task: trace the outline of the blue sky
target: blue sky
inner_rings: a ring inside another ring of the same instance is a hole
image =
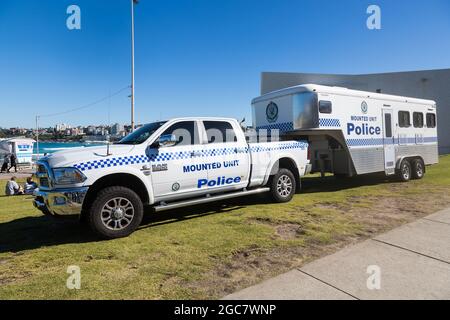
[[[313,0],[225,0],[141,0],[136,9],[136,121],[141,123],[178,116],[225,116],[251,119],[250,100],[259,95],[261,71],[331,73],[368,73],[445,68],[450,67],[450,2],[446,0],[417,1],[413,0],[380,1],[350,0],[335,1]],[[130,0],[22,0],[18,1],[2,1],[0,5],[0,127],[33,127],[35,115],[58,112],[88,104],[130,84]],[[129,101],[127,91],[89,109],[61,116],[42,118],[42,127],[64,122],[74,125],[129,123]],[[366,9],[371,4],[380,5],[382,12],[382,30],[373,31],[366,29]],[[68,30],[66,26],[66,8],[74,3],[81,8],[81,30]]]

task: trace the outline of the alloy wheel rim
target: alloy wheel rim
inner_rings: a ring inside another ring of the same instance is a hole
[[[423,174],[423,169],[422,164],[418,163],[420,164],[417,164],[417,170],[416,172],[418,177],[421,177]]]
[[[277,182],[277,191],[279,195],[283,197],[287,197],[291,194],[293,185],[292,186],[292,181],[290,177],[286,175],[281,175]]]
[[[135,210],[133,205],[128,199],[121,197],[117,197],[109,200],[105,203],[101,211],[101,220],[104,226],[110,230],[117,231],[122,230],[129,226],[133,219],[135,214]]]
[[[410,175],[410,170],[408,166],[406,165],[404,165],[402,171],[402,172],[404,179],[409,179]]]

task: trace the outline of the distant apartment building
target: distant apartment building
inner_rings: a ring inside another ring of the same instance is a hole
[[[120,135],[120,133],[124,131],[124,126],[118,123],[117,123],[111,126],[111,135]]]
[[[85,131],[87,135],[94,135],[96,131],[96,127],[91,125],[87,127]]]
[[[71,129],[71,126],[67,124],[63,123],[59,124],[56,124],[55,127],[55,131],[59,133],[62,132],[66,132]]]
[[[82,127],[75,127],[69,130],[67,131],[69,131],[71,136],[79,136],[84,134],[84,131]]]
[[[16,128],[16,127],[14,128],[10,128],[9,131],[12,135],[25,135],[27,133],[28,129],[20,128]]]

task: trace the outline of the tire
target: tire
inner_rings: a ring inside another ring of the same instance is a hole
[[[399,179],[404,182],[411,180],[412,176],[412,168],[410,163],[408,160],[404,159],[401,163],[400,165],[400,169],[398,173]]]
[[[424,163],[421,159],[417,159],[412,162],[412,175],[414,179],[419,179],[419,180],[423,178],[425,173],[425,167]]]
[[[104,189],[99,192],[90,209],[88,221],[89,225],[94,232],[102,238],[107,239],[114,239],[128,236],[138,228],[143,218],[143,204],[139,196],[133,190],[123,187],[118,186],[114,187],[109,187]]]
[[[271,194],[274,201],[278,203],[282,203],[289,202],[293,197],[296,192],[296,182],[294,174],[288,169],[281,168],[278,173],[273,176],[270,184]]]

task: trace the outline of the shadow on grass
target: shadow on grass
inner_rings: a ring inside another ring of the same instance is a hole
[[[261,204],[271,203],[270,198],[266,195],[254,195],[252,196],[244,197],[215,202],[170,210],[158,213],[148,214],[144,216],[143,222],[140,227],[141,229],[163,225],[198,218],[216,214],[225,214],[254,205]]]
[[[84,243],[98,240],[88,229],[83,227],[78,221],[77,217],[72,217],[56,218],[44,216],[32,216],[18,219],[8,222],[0,224],[0,253],[9,252],[17,252],[45,247],[71,243]]]
[[[30,216],[0,224],[0,253],[9,252],[15,252],[72,243],[87,243],[101,240],[92,233],[86,226],[81,224],[76,216],[59,218],[43,216]],[[272,203],[270,195],[265,194],[251,196],[232,199],[189,207],[181,208],[159,213],[151,213],[147,209],[140,229],[150,228],[221,213],[225,214],[254,205]],[[393,181],[382,175],[371,175],[342,179],[331,177],[322,178],[315,177],[302,179],[303,187],[301,193],[309,193],[330,192],[370,185],[375,185]]]
[[[311,193],[330,192],[339,191],[356,188],[364,186],[371,186],[389,183],[397,182],[401,183],[394,177],[396,176],[388,177],[383,173],[377,173],[345,178],[337,178],[333,176],[327,176],[323,178],[317,177],[307,177],[302,179],[302,189],[300,193]]]

